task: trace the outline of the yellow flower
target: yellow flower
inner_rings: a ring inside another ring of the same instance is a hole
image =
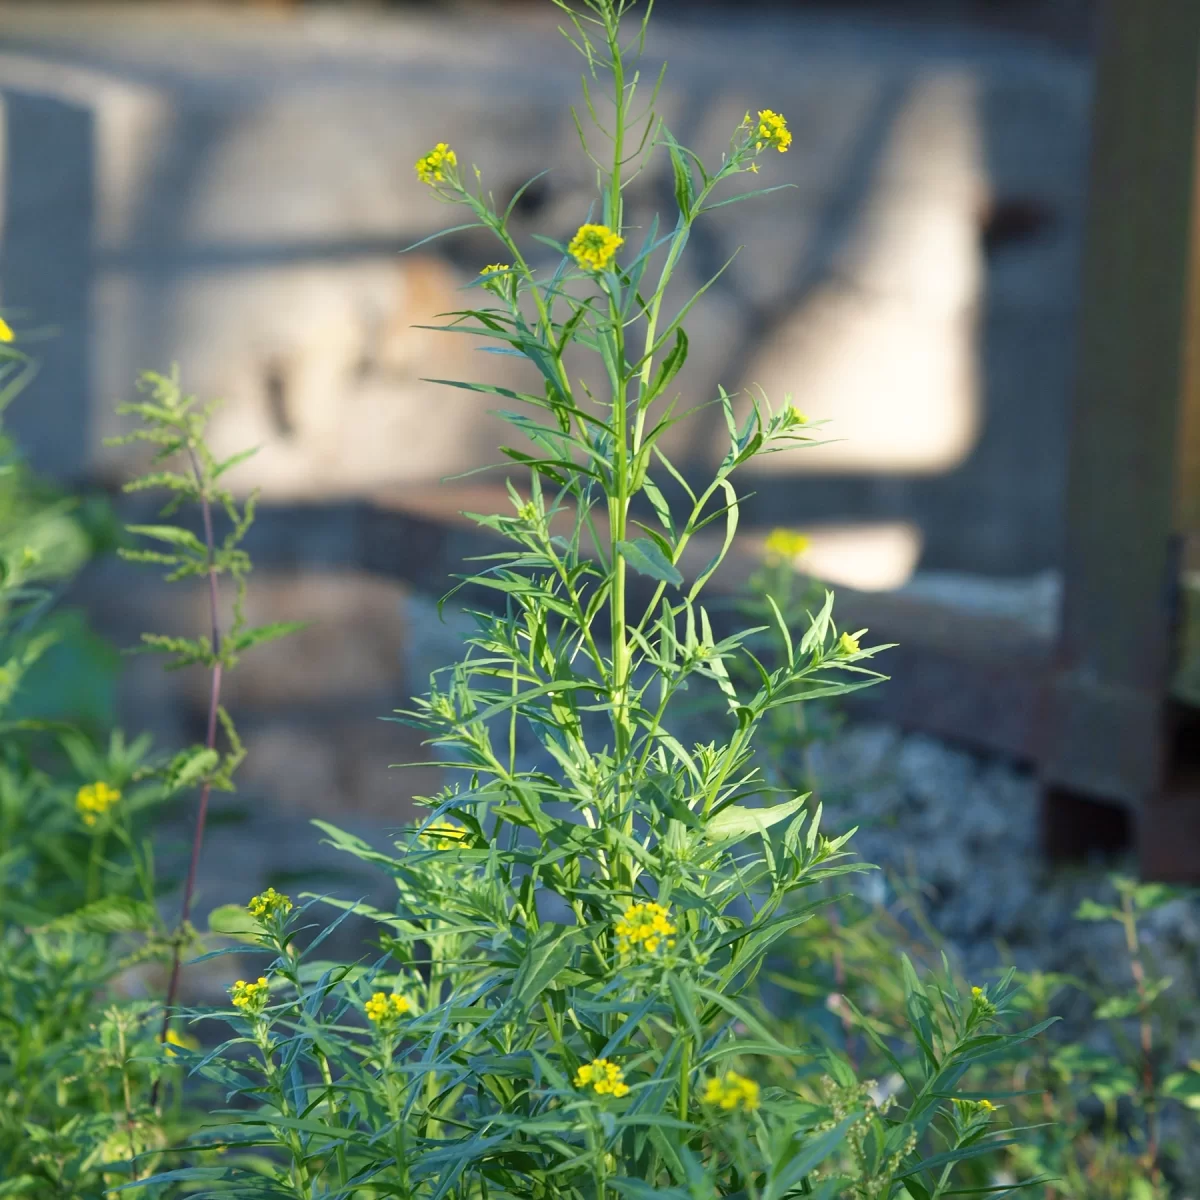
[[[168,1055],[173,1055],[175,1051],[170,1048],[175,1047],[197,1052],[200,1048],[200,1042],[195,1038],[189,1035],[179,1033],[173,1028],[169,1028],[165,1039]]]
[[[996,1006],[988,997],[984,989],[974,985],[971,989],[972,1005],[975,1014],[990,1015],[996,1011]]]
[[[617,938],[617,946],[620,953],[627,954],[643,951],[647,954],[655,954],[663,943],[669,949],[675,946],[674,935],[677,931],[676,925],[669,920],[669,909],[657,903],[637,903],[628,908],[614,927]]]
[[[702,1097],[705,1104],[718,1106],[725,1110],[734,1110],[740,1107],[748,1112],[754,1112],[759,1106],[760,1093],[759,1084],[729,1069],[724,1075],[714,1077],[708,1080]]]
[[[627,1095],[631,1089],[625,1084],[623,1070],[616,1064],[602,1058],[579,1067],[575,1075],[574,1084],[577,1088],[586,1089],[590,1086],[597,1095],[612,1095],[618,1098]]]
[[[86,825],[90,827],[95,825],[98,817],[108,812],[121,798],[121,792],[102,781],[80,787],[76,795],[76,807]]]
[[[0,318],[0,342],[9,343],[13,341],[15,336],[13,331],[7,322],[2,318]]]
[[[388,995],[379,990],[365,1003],[365,1011],[369,1020],[376,1024],[389,1024],[411,1011],[411,1005],[407,998],[394,992]]]
[[[457,848],[469,842],[469,832],[456,822],[449,820],[434,823],[422,831],[422,836],[436,839],[433,844],[433,848],[440,851]]]
[[[624,244],[624,240],[605,225],[584,224],[579,229],[568,247],[568,251],[576,260],[580,267],[597,271],[604,270],[609,264],[617,250]]]
[[[792,133],[788,130],[785,117],[769,109],[758,111],[758,123],[753,135],[756,143],[756,150],[761,151],[764,146],[777,148],[782,154],[788,150],[792,141]]]
[[[954,1099],[954,1105],[959,1117],[962,1122],[972,1124],[977,1127],[988,1124],[990,1116],[997,1111],[997,1106],[987,1099]]]
[[[860,652],[860,643],[857,637],[852,635],[847,632],[843,632],[840,636],[838,643],[838,649],[841,654],[845,656],[850,656]]]
[[[439,142],[434,148],[416,161],[415,168],[421,182],[431,185],[444,182],[450,176],[450,172],[458,165],[455,152],[445,142]]]
[[[763,546],[768,560],[790,562],[807,551],[810,545],[810,539],[802,533],[778,527],[768,535]]]
[[[504,299],[508,294],[511,265],[497,263],[485,266],[480,273],[483,278],[483,287]]]
[[[269,983],[266,977],[260,976],[256,982],[248,982],[244,980],[237,980],[229,990],[233,1006],[251,1014],[260,1013],[266,1005],[269,991]]]
[[[788,409],[788,414],[792,424],[803,425],[809,423],[809,417],[791,404]]]
[[[247,907],[250,914],[260,920],[266,920],[278,914],[282,915],[290,912],[293,907],[291,899],[286,895],[279,893],[271,886],[264,892],[251,898]]]

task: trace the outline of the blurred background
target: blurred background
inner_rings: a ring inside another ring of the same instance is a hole
[[[460,647],[461,616],[435,617],[436,585],[473,545],[455,513],[489,503],[497,484],[441,481],[495,460],[500,428],[474,397],[425,383],[429,377],[505,377],[505,365],[418,326],[461,302],[459,290],[496,256],[486,241],[464,234],[398,253],[458,218],[416,183],[412,162],[434,142],[449,141],[504,203],[533,174],[552,168],[516,205],[516,235],[566,238],[586,216],[593,183],[570,118],[581,69],[547,0],[395,3],[55,4],[30,1],[0,8],[0,95],[3,105],[2,305],[45,364],[9,422],[36,465],[71,486],[115,488],[134,465],[101,441],[121,428],[112,412],[142,370],[180,363],[187,389],[226,400],[213,426],[217,452],[261,446],[235,483],[264,493],[252,618],[313,621],[301,636],[247,657],[227,695],[250,746],[240,793],[220,810],[204,886],[210,905],[233,879],[238,893],[332,870],[306,821],[319,814],[372,838],[409,817],[409,798],[439,786],[435,769],[388,770],[425,757],[411,730],[381,721]],[[971,903],[949,921],[951,936],[1016,938],[1035,905],[1044,673],[1058,664],[1081,292],[1098,19],[1088,0],[660,1],[647,50],[648,73],[670,60],[658,108],[677,139],[715,158],[747,109],[784,112],[796,139],[761,180],[792,187],[712,215],[694,239],[679,295],[700,285],[742,247],[694,313],[683,394],[695,400],[753,385],[827,423],[828,445],[765,459],[743,511],[740,546],[723,584],[736,590],[773,525],[800,528],[812,539],[802,568],[845,593],[845,622],[895,634],[909,648],[884,668],[909,681],[860,715],[879,724],[829,760],[877,812],[922,814],[893,837],[897,860],[921,845],[939,904]],[[103,635],[129,646],[143,629],[190,631],[203,625],[203,596],[180,602],[143,573],[107,562],[91,569],[78,597]],[[169,678],[139,660],[125,672],[112,704],[129,728],[151,727],[165,745],[202,739],[206,681]],[[643,174],[628,193],[633,225],[672,207],[669,171]],[[678,459],[697,472],[716,462],[723,430],[700,419],[675,446]],[[1123,783],[1066,773],[1081,802],[1137,803]],[[1113,821],[1113,845],[1128,842],[1127,820],[1084,808],[1082,822]],[[1088,725],[1081,760],[1104,738]]]

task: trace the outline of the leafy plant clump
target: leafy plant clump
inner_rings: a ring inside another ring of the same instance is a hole
[[[417,161],[418,178],[496,238],[505,261],[482,267],[477,305],[451,315],[445,332],[482,340],[528,365],[528,390],[446,381],[510,405],[502,414],[525,443],[504,452],[523,474],[508,483],[510,511],[476,518],[508,544],[464,580],[481,604],[463,661],[434,675],[429,692],[399,717],[423,730],[454,782],[424,802],[429,815],[385,853],[322,822],[328,840],[393,877],[398,897],[391,912],[345,905],[378,923],[380,955],[370,964],[321,961],[315,953],[336,922],[312,937],[318,904],[269,893],[253,898],[237,933],[258,961],[230,991],[229,1038],[210,1052],[180,1055],[232,1097],[203,1141],[227,1154],[142,1180],[150,1188],[183,1183],[207,1196],[378,1197],[897,1197],[925,1200],[949,1194],[958,1166],[995,1150],[994,1101],[962,1089],[971,1065],[1013,1042],[998,1025],[1013,1003],[1012,982],[961,990],[949,976],[923,982],[906,959],[897,963],[912,1056],[865,1028],[904,1083],[889,1094],[815,1040],[786,1039],[756,989],[769,954],[827,903],[824,886],[852,869],[845,841],[821,834],[819,805],[777,790],[754,763],[756,738],[774,712],[878,681],[860,634],[837,630],[827,594],[794,640],[776,606],[770,614],[786,652],[769,670],[749,649],[754,630],[717,631],[702,596],[738,530],[737,473],[757,456],[813,442],[814,429],[791,405],[718,393],[728,449],[710,481],[696,489],[666,455],[664,435],[690,417],[671,388],[689,353],[684,321],[697,296],[671,310],[667,296],[693,226],[713,209],[754,195],[728,189],[791,144],[785,118],[766,108],[741,122],[717,165],[678,144],[649,106],[635,115],[646,20],[630,0],[555,0],[570,20],[565,36],[586,59],[585,108],[595,128],[580,139],[598,174],[599,197],[548,273],[534,270],[475,171],[473,183],[445,142]],[[633,230],[624,222],[624,187],[660,152],[672,165],[677,209],[672,227]],[[708,744],[688,744],[680,701],[687,690],[721,697],[724,733]],[[604,387],[577,383],[573,363],[591,354]],[[600,118],[600,80],[610,84],[611,117]]]

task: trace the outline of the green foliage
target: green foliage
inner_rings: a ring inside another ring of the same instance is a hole
[[[281,623],[247,629],[244,614],[247,578],[252,562],[240,545],[253,522],[257,495],[256,491],[240,506],[231,491],[218,482],[227,472],[250,457],[254,450],[242,451],[218,462],[203,437],[216,402],[201,406],[196,398],[182,391],[177,370],[168,377],[151,371],[144,374],[138,388],[151,399],[118,406],[118,413],[138,417],[141,424],[130,433],[106,440],[110,445],[148,444],[156,448],[152,460],[154,467],[179,460],[183,469],[152,470],[123,486],[126,492],[165,490],[170,495],[159,516],[169,517],[190,501],[199,507],[203,518],[203,535],[176,524],[129,525],[126,532],[166,548],[119,548],[118,553],[128,561],[168,567],[165,577],[169,583],[196,577],[209,578],[214,590],[222,576],[233,582],[232,623],[222,639],[214,623],[212,634],[190,639],[151,633],[142,634],[145,649],[169,655],[168,670],[195,665],[230,669],[236,665],[240,651],[282,637],[300,627],[295,623]],[[223,508],[231,527],[219,544],[213,535],[213,509]]]
[[[626,0],[585,0],[566,35],[585,56],[591,80],[612,76],[613,120],[602,124],[587,76],[584,99],[605,151],[583,144],[599,172],[601,225],[584,223],[549,275],[533,271],[483,186],[465,187],[453,150],[441,144],[416,164],[419,176],[496,237],[512,262],[482,268],[479,305],[452,314],[445,329],[525,359],[532,382],[520,391],[480,382],[444,381],[514,406],[502,413],[529,448],[504,449],[526,478],[508,485],[512,511],[475,518],[508,542],[462,582],[495,602],[477,613],[464,660],[444,670],[398,719],[420,728],[454,782],[424,802],[430,815],[385,852],[320,822],[333,845],[392,876],[398,897],[391,911],[344,905],[378,923],[380,955],[372,964],[328,963],[314,957],[333,925],[304,944],[314,908],[264,896],[250,902],[255,929],[224,911],[217,927],[259,946],[261,975],[231,989],[230,1037],[193,1066],[237,1101],[221,1113],[226,1159],[157,1175],[152,1182],[190,1181],[205,1195],[471,1197],[945,1196],[960,1166],[999,1149],[991,1104],[960,1089],[972,1066],[1027,1037],[999,1029],[1013,1002],[1012,982],[963,992],[949,976],[922,981],[906,959],[902,971],[907,1062],[868,1027],[874,1045],[902,1074],[903,1088],[886,1098],[812,1037],[787,1041],[756,986],[773,950],[822,911],[834,880],[859,867],[820,828],[820,806],[771,782],[755,763],[755,741],[774,712],[876,683],[871,649],[835,627],[832,595],[823,596],[778,663],[767,666],[749,648],[756,629],[718,632],[701,596],[738,529],[737,473],[757,456],[812,441],[807,421],[791,407],[716,395],[729,443],[709,485],[693,491],[665,452],[664,435],[687,417],[669,391],[689,347],[681,325],[697,296],[669,313],[666,295],[695,221],[750,193],[717,194],[790,138],[780,119],[746,119],[713,169],[669,136],[652,109],[634,118],[641,25],[628,47],[620,26]],[[623,189],[659,147],[671,156],[679,206],[672,231],[645,230],[640,248],[621,256]],[[711,695],[722,710],[720,737],[689,746],[679,698]],[[579,353],[599,359],[603,394],[572,378]],[[692,572],[684,553],[709,528],[717,533],[707,566]],[[171,541],[188,564],[197,546]]]
[[[155,813],[167,799],[192,788],[232,787],[232,773],[245,754],[231,721],[215,700],[210,743],[153,760],[148,737],[127,743],[118,730],[99,739],[63,718],[81,716],[103,726],[104,705],[85,707],[38,678],[38,668],[59,650],[70,651],[68,680],[95,688],[109,657],[75,618],[54,612],[50,583],[66,579],[86,558],[90,539],[65,502],[48,494],[14,460],[0,476],[0,633],[3,639],[0,702],[6,735],[0,760],[0,1167],[0,1195],[89,1200],[170,1163],[169,1146],[182,1139],[187,1117],[181,1107],[181,1057],[193,1040],[169,1028],[160,1000],[136,999],[193,937],[185,919],[173,930],[159,913],[162,894],[172,884],[157,877],[150,831]],[[130,531],[172,547],[171,553],[124,550],[125,557],[167,565],[174,580],[205,573],[214,581],[211,638],[180,642],[148,636],[147,645],[214,672],[236,665],[238,651],[289,631],[290,625],[248,630],[241,618],[249,561],[238,545],[253,517],[253,503],[241,507],[215,482],[233,462],[215,463],[202,440],[207,412],[198,412],[173,377],[148,376],[144,384],[154,402],[123,407],[147,422],[127,439],[156,444],[158,465],[182,455],[192,476],[158,470],[130,485],[131,491],[161,484],[172,493],[164,517],[186,500],[201,507],[206,541],[175,525],[137,526]],[[232,636],[220,644],[215,579],[224,572],[235,580]],[[213,542],[212,504],[222,504],[234,528],[219,547]],[[218,753],[213,738],[222,727],[229,748]]]
[[[54,611],[57,592],[90,554],[90,539],[72,504],[37,481],[5,441],[0,478],[0,716],[4,731],[0,753],[0,1195],[84,1198],[102,1194],[109,1159],[146,1151],[167,1139],[163,1117],[148,1121],[140,1083],[169,1073],[136,1005],[103,1002],[164,948],[165,932],[156,912],[153,859],[141,836],[147,812],[162,800],[161,788],[136,782],[148,742],[126,743],[118,732],[98,740],[68,723],[74,716],[100,724],[110,677],[108,658],[73,615]],[[0,373],[28,362],[19,350],[0,349]],[[90,705],[64,686],[60,670],[71,684],[91,681]]]
[[[169,376],[145,375],[129,441],[154,448],[153,468],[126,488],[168,493],[159,521],[131,526],[126,559],[164,568],[168,581],[208,581],[211,629],[194,639],[145,634],[143,647],[210,676],[207,741],[152,759],[147,740],[88,736],[48,713],[7,708],[0,781],[0,1195],[74,1200],[227,1196],[305,1200],[603,1200],[607,1198],[936,1200],[1037,1188],[1044,1197],[1165,1197],[1163,1112],[1200,1108],[1200,1069],[1168,1070],[1160,1046],[1168,984],[1149,965],[1138,919],[1174,893],[1118,879],[1116,904],[1085,904],[1081,919],[1118,923],[1130,954],[1130,989],[1097,998],[1096,1018],[1112,1028],[1112,1053],[1043,1038],[1065,979],[1010,971],[985,988],[966,984],[945,956],[928,966],[918,938],[847,892],[851,836],[826,836],[807,748],[830,725],[830,700],[879,681],[872,646],[834,624],[833,596],[797,578],[795,534],[772,543],[738,629],[703,598],[739,527],[738,473],[758,456],[815,442],[813,426],[789,404],[717,390],[728,446],[708,485],[694,488],[666,454],[666,434],[693,415],[672,391],[689,351],[683,321],[703,290],[670,309],[667,294],[694,224],[712,210],[755,195],[729,187],[791,141],[777,113],[747,114],[718,165],[679,145],[649,105],[635,117],[644,24],[630,0],[555,0],[586,63],[580,142],[598,174],[597,220],[584,220],[549,272],[532,269],[484,185],[465,186],[454,151],[441,144],[417,163],[419,177],[498,239],[511,263],[484,265],[469,305],[441,328],[525,361],[522,391],[469,380],[444,382],[506,403],[510,510],[474,518],[505,543],[459,581],[480,604],[464,655],[394,718],[419,728],[451,781],[386,849],[317,821],[328,843],[393,880],[396,902],[385,907],[268,892],[211,914],[216,946],[195,961],[236,954],[253,961],[223,1009],[180,1012],[175,991],[182,952],[198,943],[188,919],[209,791],[230,787],[245,751],[220,701],[221,679],[247,648],[290,633],[294,624],[245,625],[252,496],[241,504],[221,480],[247,453],[217,461],[204,440],[210,412]],[[47,583],[70,576],[87,546],[65,511],[15,467],[0,477],[0,710],[10,705],[51,643]],[[198,791],[197,833],[177,923],[160,915],[173,884],[156,878],[149,823],[164,800]],[[623,189],[665,151],[677,208],[670,231],[623,224]],[[326,941],[353,914],[376,927],[371,960],[323,960]],[[199,530],[170,520],[184,503],[199,515]],[[210,1039],[206,1048],[175,1028],[185,1017]],[[611,79],[611,118],[597,95],[602,77]],[[577,377],[589,355],[604,386]],[[221,584],[229,583],[229,627],[222,633]]]

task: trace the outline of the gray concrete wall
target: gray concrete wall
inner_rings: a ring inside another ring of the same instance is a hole
[[[474,397],[423,384],[422,376],[505,376],[505,360],[470,353],[459,341],[410,327],[462,301],[458,289],[495,255],[484,240],[464,234],[400,258],[398,248],[457,219],[416,183],[411,162],[434,140],[449,139],[501,198],[548,164],[554,168],[517,219],[518,233],[567,236],[586,214],[592,183],[565,106],[577,98],[578,68],[547,7],[517,11],[393,16],[314,9],[289,17],[200,9],[25,6],[0,13],[0,83],[6,127],[2,304],[29,312],[23,324],[58,327],[40,380],[12,417],[36,461],[60,475],[124,469],[97,446],[140,368],[180,362],[192,389],[228,400],[215,430],[220,448],[263,445],[240,479],[279,499],[361,496],[397,485],[435,487],[443,476],[494,460],[499,431]],[[676,13],[659,21],[647,60],[671,60],[660,109],[675,134],[714,157],[748,107],[786,111],[797,139],[759,178],[795,187],[714,215],[695,239],[680,295],[745,247],[694,316],[693,356],[682,383],[690,399],[753,383],[830,422],[834,446],[774,458],[746,517],[750,522],[911,521],[921,530],[923,564],[997,573],[1042,570],[1056,557],[1089,81],[1084,63],[1031,42],[959,31],[938,36],[860,19],[766,14],[759,20]],[[661,171],[642,176],[629,194],[635,222],[670,208],[669,183]],[[679,440],[678,453],[701,464],[718,451],[719,428],[701,424]]]

